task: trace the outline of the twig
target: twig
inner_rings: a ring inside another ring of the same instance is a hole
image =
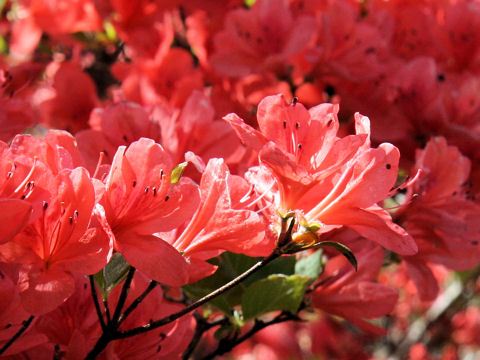
[[[112,320],[112,321],[115,325],[119,325],[120,318],[122,310],[126,300],[130,287],[135,272],[135,268],[131,266],[129,269],[128,273],[126,278],[116,307],[114,313]]]
[[[234,287],[258,270],[277,258],[281,255],[280,249],[275,249],[270,255],[259,262],[233,280],[209,294],[191,304],[180,311],[165,317],[159,320],[149,322],[149,323],[142,326],[125,331],[117,332],[115,338],[120,339],[142,334],[174,321],[179,318],[192,311],[209,301],[222,294],[228,290]]]
[[[23,321],[22,326],[12,337],[0,350],[0,355],[4,353],[26,330],[34,319],[34,317],[32,314],[27,320]]]
[[[194,315],[196,322],[196,326],[194,334],[191,341],[186,349],[182,355],[182,360],[187,360],[193,352],[200,341],[202,337],[203,333],[216,326],[225,325],[229,323],[229,320],[226,316],[220,319],[212,322],[209,322],[204,318],[197,311]]]
[[[102,330],[103,331],[105,331],[106,327],[105,321],[104,321],[97,295],[97,294],[94,281],[94,277],[93,275],[89,275],[90,284],[91,290],[92,295],[96,311]]]
[[[145,298],[158,284],[159,283],[153,280],[152,280],[142,294],[137,297],[124,312],[120,317],[118,321],[118,325],[120,325],[137,307]]]
[[[256,319],[253,327],[242,336],[237,336],[231,339],[228,338],[220,340],[217,349],[203,358],[202,360],[209,360],[213,359],[218,356],[222,355],[232,350],[233,348],[254,335],[261,330],[271,325],[293,320],[294,321],[300,321],[301,319],[296,315],[289,312],[282,312],[270,321],[265,322],[261,320]]]
[[[145,333],[154,329],[172,322],[192,311],[237,285],[259,269],[281,256],[281,249],[276,248],[271,254],[231,281],[218,289],[198,300],[192,304],[177,312],[156,321],[151,321],[143,326],[124,331],[118,331],[120,319],[121,307],[123,307],[131,280],[133,277],[134,268],[130,269],[119,300],[114,316],[105,329],[95,345],[85,359],[88,360],[93,360],[104,350],[108,343],[114,340],[126,338]],[[122,306],[119,305],[123,302]]]

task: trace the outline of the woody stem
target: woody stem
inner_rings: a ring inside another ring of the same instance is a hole
[[[27,320],[23,321],[22,326],[12,337],[0,350],[0,355],[4,353],[23,333],[28,327],[30,325],[34,318],[32,314]]]
[[[280,256],[281,253],[277,247],[270,255],[254,265],[236,278],[211,293],[196,301],[190,305],[179,311],[163,318],[149,323],[142,326],[125,331],[117,332],[115,335],[115,339],[120,339],[142,334],[172,322],[190,312],[234,287],[240,283],[252,274],[260,269]]]

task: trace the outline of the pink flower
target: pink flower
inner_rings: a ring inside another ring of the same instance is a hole
[[[216,268],[204,262],[204,261],[225,251],[229,251],[251,256],[267,256],[273,247],[273,243],[265,239],[265,226],[259,215],[253,211],[242,208],[241,197],[250,190],[245,180],[238,176],[231,175],[222,159],[211,159],[207,164],[200,183],[200,205],[185,229],[176,239],[174,234],[170,243],[192,262],[190,281],[198,279],[204,276]]]
[[[52,180],[52,195],[49,202],[43,201],[42,215],[9,242],[0,246],[0,257],[1,261],[20,264],[18,285],[23,306],[29,313],[37,315],[51,311],[61,304],[74,293],[74,281],[72,273],[93,274],[105,266],[111,253],[111,246],[100,228],[91,226],[90,222],[95,201],[95,190],[86,170],[82,168],[77,168],[72,170],[67,169],[60,171]]]
[[[176,228],[193,215],[199,200],[198,187],[187,178],[183,178],[176,184],[171,184],[172,161],[166,151],[152,140],[142,138],[128,147],[122,146],[118,148],[105,184],[106,190],[101,203],[103,207],[97,207],[97,213],[104,227],[112,239],[115,250],[120,251],[129,264],[137,268],[155,280],[173,286],[179,286],[185,284],[188,277],[187,264],[182,256],[176,249],[154,234],[158,232],[166,232]]]
[[[480,226],[477,220],[480,209],[478,205],[468,198],[465,186],[470,173],[470,161],[460,153],[458,149],[452,146],[448,146],[445,139],[439,137],[430,140],[424,150],[418,150],[414,171],[421,169],[422,174],[419,180],[411,185],[408,190],[405,205],[394,215],[415,239],[419,247],[419,251],[417,255],[405,258],[409,275],[415,283],[423,300],[431,300],[435,298],[438,292],[437,282],[427,264],[429,262],[441,264],[451,269],[460,270],[465,270],[477,265],[480,256],[479,239]]]
[[[312,294],[312,302],[315,308],[322,309],[328,313],[341,316],[364,330],[375,333],[384,333],[384,330],[364,320],[381,317],[392,311],[397,301],[398,293],[394,288],[374,282],[381,268],[384,258],[382,249],[373,243],[360,240],[347,244],[354,250],[358,263],[358,271],[356,272],[349,262],[341,254],[329,259],[324,271],[318,281],[319,285]]]
[[[249,10],[243,9],[232,10],[225,16],[225,30],[217,34],[214,39],[216,50],[210,59],[213,68],[223,75],[239,77],[280,67],[282,74],[288,62],[289,58],[301,52],[313,38],[317,26],[314,18],[305,15],[294,17],[291,11],[283,0],[258,0]]]
[[[387,197],[396,180],[398,168],[399,152],[397,148],[387,143],[382,144],[377,148],[370,148],[370,131],[368,118],[355,114],[356,134],[339,139],[336,135],[339,126],[337,116],[338,106],[330,104],[322,104],[307,110],[300,103],[287,104],[282,96],[272,96],[264,99],[259,105],[257,115],[260,131],[253,130],[234,114],[229,114],[225,118],[234,128],[241,139],[246,145],[258,151],[260,167],[252,168],[248,177],[257,189],[257,193],[264,197],[274,207],[270,214],[277,212],[283,215],[295,211],[299,224],[307,228],[313,224],[320,234],[342,226],[350,227],[361,235],[401,254],[414,254],[417,250],[415,242],[402,228],[392,222],[388,213],[377,205]]]

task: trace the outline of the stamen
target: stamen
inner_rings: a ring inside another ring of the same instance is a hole
[[[165,202],[167,202],[169,200],[169,196],[167,195],[165,198]]]
[[[144,190],[144,193],[148,193],[148,191],[150,188],[150,186],[146,186]]]
[[[106,152],[106,150],[103,150],[105,151],[100,152],[98,161],[93,175],[92,178],[97,178],[98,174],[100,170],[100,167],[103,162],[105,158],[105,156],[108,156]]]
[[[157,190],[156,187],[154,187],[152,188],[153,192],[153,193],[154,198],[157,194]]]
[[[262,199],[273,187],[276,183],[277,182],[273,181],[272,182],[268,187],[261,195],[254,199],[251,203],[244,206],[246,208],[252,207],[254,205]],[[249,195],[246,199],[245,196],[240,200],[240,203],[242,203],[246,201],[246,200],[250,198],[250,196]]]
[[[38,160],[38,157],[35,156],[33,160],[33,164],[32,167],[29,172],[25,178],[14,191],[14,195],[15,193],[19,193],[22,188],[25,188],[30,181],[30,180],[33,175],[34,171],[36,167],[36,164]],[[16,167],[15,163],[14,166]]]

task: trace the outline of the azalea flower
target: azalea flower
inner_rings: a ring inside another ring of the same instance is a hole
[[[417,159],[414,170],[422,169],[422,174],[418,181],[414,183],[408,188],[405,203],[394,215],[398,222],[404,226],[415,239],[419,247],[419,251],[417,255],[405,257],[409,275],[415,283],[422,299],[427,300],[432,300],[438,295],[438,285],[427,263],[438,263],[455,270],[465,270],[477,265],[480,257],[479,237],[480,227],[477,220],[480,209],[478,205],[467,197],[465,185],[470,173],[470,161],[455,147],[449,146],[444,138],[438,137],[430,140],[424,150],[417,151]]]
[[[239,176],[231,175],[223,159],[211,159],[208,163],[202,176],[200,184],[200,203],[196,212],[180,234],[174,233],[170,234],[170,243],[186,257],[188,258],[191,265],[189,272],[190,282],[197,280],[212,273],[217,268],[204,261],[225,251],[229,251],[250,256],[267,256],[273,248],[273,242],[265,239],[265,224],[257,213],[247,209],[240,201],[242,197],[249,189],[247,182]]]
[[[0,261],[20,264],[18,276],[18,285],[23,306],[29,313],[37,315],[51,311],[61,304],[74,293],[74,282],[73,273],[88,274],[94,274],[104,267],[108,261],[111,254],[111,245],[100,227],[94,227],[91,223],[92,213],[95,202],[95,188],[85,168],[77,168],[72,170],[66,169],[59,172],[52,180],[51,200],[43,202],[41,215],[10,241],[0,246]]]
[[[96,212],[102,224],[109,235],[115,250],[120,252],[130,264],[146,274],[152,279],[171,286],[180,286],[185,284],[188,277],[186,261],[175,248],[154,234],[160,232],[165,232],[175,229],[193,215],[199,200],[198,188],[189,178],[182,178],[175,184],[171,184],[173,165],[168,153],[151,139],[142,138],[128,147],[120,146],[115,154],[110,171],[105,181],[105,194]]]
[[[330,314],[342,316],[360,328],[369,332],[380,334],[384,334],[385,330],[365,320],[381,317],[392,311],[398,299],[398,293],[395,288],[374,282],[380,271],[384,258],[382,249],[376,244],[358,238],[347,243],[354,250],[358,263],[357,273],[342,255],[334,256],[328,260],[324,271],[317,281],[318,285],[312,295],[312,303],[315,308],[321,309]]]
[[[339,126],[337,117],[338,105],[322,104],[307,110],[299,103],[288,104],[281,95],[264,98],[259,105],[257,115],[259,131],[253,129],[234,114],[227,115],[224,119],[231,124],[244,144],[258,151],[259,167],[251,168],[247,177],[255,187],[257,192],[269,205],[269,215],[274,216],[273,225],[278,222],[278,216],[287,217],[294,212],[301,236],[296,239],[301,243],[311,244],[317,241],[317,236],[333,229],[345,226],[393,251],[403,254],[414,254],[417,250],[415,242],[402,228],[393,223],[387,212],[377,205],[387,197],[395,183],[398,169],[399,150],[387,142],[376,148],[370,148],[370,130],[368,118],[359,114],[355,115],[356,134],[340,138],[336,136]]]

